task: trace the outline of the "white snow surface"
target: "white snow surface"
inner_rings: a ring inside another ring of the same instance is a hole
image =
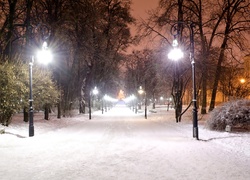
[[[99,111],[94,112],[90,121],[87,114],[83,115],[77,115],[73,117],[57,119],[55,115],[50,117],[50,121],[43,120],[42,114],[36,113],[34,117],[35,137],[28,137],[28,123],[23,122],[21,114],[16,115],[13,119],[9,127],[0,127],[5,129],[6,134],[0,134],[0,179],[5,180],[109,180],[246,180],[250,179],[250,133],[234,133],[210,131],[204,127],[205,118],[199,119],[199,141],[192,137],[192,116],[190,113],[183,117],[182,123],[176,123],[173,109],[167,111],[165,107],[157,107],[157,113],[148,113],[148,119],[144,119],[144,113],[135,114],[132,110],[124,106],[117,106],[103,114]]]

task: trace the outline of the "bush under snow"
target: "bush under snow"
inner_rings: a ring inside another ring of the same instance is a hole
[[[221,105],[213,110],[210,117],[207,121],[207,125],[209,129],[216,130],[225,130],[226,126],[229,125],[232,129],[234,131],[241,130],[250,130],[250,100],[243,99],[243,100],[230,101]]]

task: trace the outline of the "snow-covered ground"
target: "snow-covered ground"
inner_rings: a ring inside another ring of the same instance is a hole
[[[35,114],[34,126],[35,128],[35,137],[28,137],[28,123],[23,123],[21,115],[15,116],[10,126],[5,128],[5,134],[0,134],[0,179],[5,180],[49,180],[156,180],[245,180],[250,179],[250,133],[236,133],[218,132],[210,131],[204,128],[204,118],[199,121],[199,134],[200,140],[198,141],[192,137],[192,128],[191,115],[187,114],[181,123],[175,123],[174,114],[174,110],[166,111],[166,108],[158,107],[156,113],[148,113],[148,119],[144,119],[144,113],[136,114],[129,109],[123,106],[118,106],[103,114],[99,111],[94,113],[91,120],[88,119],[88,114],[84,115],[78,115],[74,117],[58,119],[54,116],[49,121],[43,120],[41,114]]]

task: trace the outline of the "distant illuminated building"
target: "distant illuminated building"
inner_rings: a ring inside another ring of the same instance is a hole
[[[122,90],[120,90],[118,95],[118,99],[121,100],[123,100],[125,98],[124,91]]]

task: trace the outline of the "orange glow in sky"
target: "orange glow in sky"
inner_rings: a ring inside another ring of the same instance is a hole
[[[131,13],[134,18],[139,22],[142,19],[146,21],[148,17],[147,12],[148,11],[156,8],[158,5],[159,0],[132,0],[132,4],[131,7],[132,11]],[[141,45],[135,46],[130,46],[132,47],[127,50],[127,53],[131,53],[134,50],[140,50],[149,45],[147,44],[149,43],[145,41],[144,41],[139,44]],[[132,35],[136,35],[137,27],[138,26],[131,26],[131,31]],[[151,43],[150,45],[148,46],[151,46]]]
[[[153,9],[157,7],[159,1],[157,0],[132,0],[132,11],[133,9],[132,13],[134,17],[138,19],[139,18],[143,18],[143,19],[147,18],[147,14],[146,12],[151,9]]]

